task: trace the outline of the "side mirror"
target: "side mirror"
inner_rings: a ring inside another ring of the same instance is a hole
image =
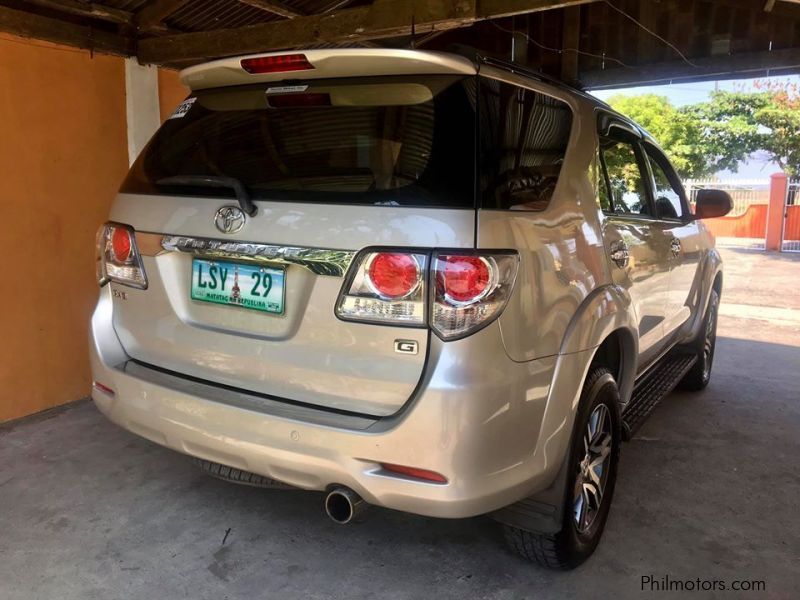
[[[702,189],[697,191],[694,213],[694,219],[706,219],[726,216],[733,209],[733,203],[731,197],[727,192],[717,189]]]

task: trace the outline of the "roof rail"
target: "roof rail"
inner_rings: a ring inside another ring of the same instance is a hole
[[[600,106],[610,108],[606,103],[594,96],[583,90],[570,85],[557,78],[512,61],[496,57],[482,55],[476,52],[476,59],[478,63],[498,68],[522,75],[574,93]]]

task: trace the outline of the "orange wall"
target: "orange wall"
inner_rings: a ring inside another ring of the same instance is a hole
[[[164,121],[169,117],[180,102],[188,96],[189,90],[180,81],[178,77],[178,72],[173,70],[160,69],[158,74],[159,99],[161,120]]]
[[[0,39],[0,251],[3,273],[0,280],[0,422],[87,396],[90,390],[86,328],[97,296],[94,268],[94,238],[98,225],[106,219],[110,203],[127,169],[124,59],[100,55],[91,58],[88,52],[4,35]]]

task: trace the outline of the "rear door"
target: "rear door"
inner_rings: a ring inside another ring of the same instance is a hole
[[[695,287],[699,283],[699,269],[702,247],[700,232],[697,222],[691,219],[686,196],[678,177],[665,155],[652,143],[645,143],[644,147],[647,155],[652,178],[654,204],[660,226],[669,243],[670,255],[670,270],[669,287],[664,325],[665,335],[669,337],[690,319]]]
[[[474,84],[471,76],[429,75],[308,80],[202,90],[191,96],[158,132],[133,167],[112,210],[111,219],[135,227],[149,282],[148,288],[114,296],[114,325],[129,356],[155,367],[286,400],[376,416],[393,414],[411,397],[423,371],[428,345],[428,329],[346,322],[333,312],[353,254],[366,247],[474,247]],[[258,210],[254,216],[241,216],[234,186],[246,190]],[[397,340],[412,341],[416,352],[396,352]]]
[[[665,347],[664,324],[668,290],[670,261],[668,240],[655,216],[648,182],[649,174],[638,134],[626,124],[616,122],[601,128],[599,156],[599,197],[604,216],[603,228],[604,240],[610,259],[613,281],[628,291],[638,323],[639,335],[639,368],[646,368]]]

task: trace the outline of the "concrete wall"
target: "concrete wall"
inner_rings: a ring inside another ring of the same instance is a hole
[[[0,240],[2,267],[0,286],[0,422],[19,417],[87,396],[91,388],[87,348],[87,325],[98,294],[94,271],[94,240],[97,227],[106,220],[109,207],[128,167],[125,68],[123,58],[96,55],[62,46],[4,35],[0,40]],[[176,71],[161,71],[158,75],[159,112],[165,119],[189,92],[179,82]]]

